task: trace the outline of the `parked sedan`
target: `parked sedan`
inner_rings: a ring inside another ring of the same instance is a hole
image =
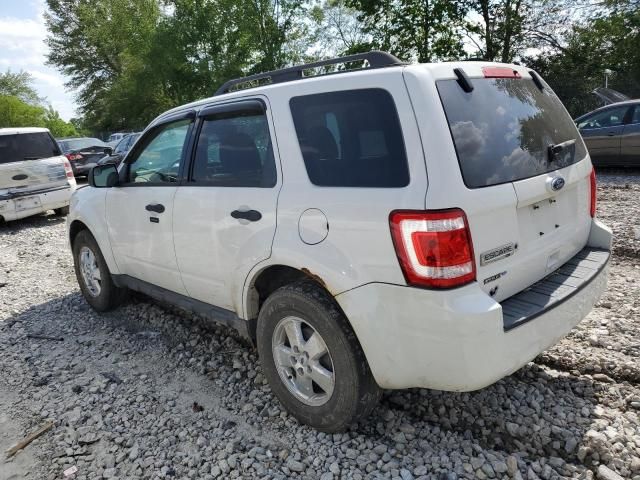
[[[112,153],[112,148],[107,145],[102,141],[96,138],[66,138],[57,140],[60,148],[71,164],[75,176],[86,176],[89,172],[105,154],[108,155]]]
[[[636,99],[607,105],[584,115],[576,119],[576,123],[588,148],[593,164],[597,166],[609,166],[640,167],[640,100]]]
[[[131,133],[133,134],[128,134],[117,143],[114,150],[111,154],[105,156],[98,161],[98,165],[108,164],[109,163],[119,165],[122,161],[128,152],[133,146],[140,135],[140,133]]]

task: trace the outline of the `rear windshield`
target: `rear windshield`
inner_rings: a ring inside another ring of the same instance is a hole
[[[466,93],[455,80],[438,81],[437,86],[445,111],[457,153],[464,181],[468,188],[482,187],[520,180],[565,167],[585,158],[586,149],[572,120],[557,97],[548,87],[541,91],[531,79],[479,78],[471,81],[474,88],[472,92]],[[549,146],[562,144],[558,153],[550,156]]]
[[[0,135],[0,164],[29,160],[34,160],[44,158],[49,158],[61,154],[58,147],[48,132],[40,132],[36,133],[28,133],[20,134]]]
[[[57,141],[64,152],[68,152],[78,150],[95,146],[101,147],[105,147],[107,145],[102,141],[95,138],[80,138],[82,139],[62,140]]]

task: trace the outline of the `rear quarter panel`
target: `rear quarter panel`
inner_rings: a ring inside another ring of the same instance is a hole
[[[367,283],[376,281],[400,284],[405,283],[395,252],[389,228],[389,213],[396,209],[423,209],[427,182],[422,146],[412,106],[402,78],[402,68],[388,68],[374,73],[364,72],[348,73],[296,82],[295,89],[288,84],[264,88],[263,93],[268,96],[271,104],[283,175],[283,185],[278,199],[277,226],[271,257],[255,267],[249,275],[248,286],[259,272],[270,265],[287,265],[307,272],[322,284],[334,295]],[[289,103],[293,96],[366,88],[383,88],[393,96],[402,129],[409,168],[410,184],[402,188],[378,188],[322,187],[313,185],[309,179],[298,141]],[[326,216],[330,232],[323,241],[314,245],[303,243],[299,233],[299,219],[306,209],[319,209]],[[247,305],[248,288],[245,288],[243,304]]]

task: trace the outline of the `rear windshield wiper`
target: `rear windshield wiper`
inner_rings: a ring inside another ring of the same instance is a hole
[[[565,152],[571,153],[572,157],[575,153],[575,146],[576,140],[572,139],[558,144],[550,144],[548,147],[548,156],[549,162],[553,162],[558,160],[559,156]]]

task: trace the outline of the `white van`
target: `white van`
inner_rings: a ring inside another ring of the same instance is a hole
[[[0,128],[0,222],[14,220],[45,212],[53,209],[56,214],[63,215],[68,213],[70,198],[77,186],[69,161],[62,155],[58,146],[48,129],[27,127],[23,128]]]

